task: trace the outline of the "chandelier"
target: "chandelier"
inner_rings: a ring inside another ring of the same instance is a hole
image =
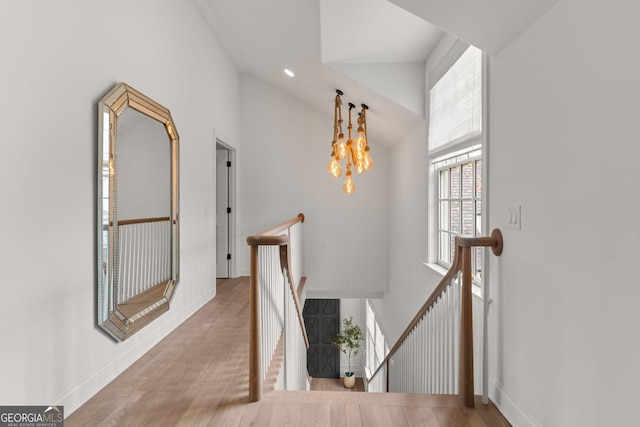
[[[342,176],[342,168],[340,164],[341,160],[346,159],[346,180],[342,188],[346,194],[352,194],[355,190],[355,184],[352,179],[352,174],[351,167],[353,166],[359,174],[372,168],[373,162],[369,154],[370,149],[367,142],[366,117],[367,105],[361,104],[362,109],[358,114],[358,120],[357,137],[355,141],[352,140],[351,135],[352,127],[351,110],[355,108],[354,104],[348,103],[349,107],[348,128],[348,139],[345,143],[345,138],[342,128],[343,121],[341,115],[342,96],[344,92],[336,90],[334,114],[334,134],[332,144],[331,160],[327,167],[329,174],[336,178]]]

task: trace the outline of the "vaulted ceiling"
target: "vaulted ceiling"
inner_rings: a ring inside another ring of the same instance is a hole
[[[241,71],[255,75],[310,106],[331,115],[333,110],[332,100],[338,87],[345,93],[343,101],[369,105],[368,117],[370,138],[374,143],[389,147],[397,143],[424,118],[424,62],[445,31],[494,55],[507,45],[555,4],[556,0],[376,0],[193,0],[214,33]],[[296,75],[292,79],[283,74],[284,67],[292,70]]]

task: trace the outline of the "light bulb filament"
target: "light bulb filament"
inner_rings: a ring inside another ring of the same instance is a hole
[[[343,186],[343,190],[346,194],[350,195],[351,194],[355,191],[355,184],[352,179],[351,176],[352,175],[351,170],[347,169],[346,178],[346,180]]]

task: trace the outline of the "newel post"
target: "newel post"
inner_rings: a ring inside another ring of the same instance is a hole
[[[460,268],[462,272],[461,307],[460,342],[459,392],[460,401],[467,407],[474,407],[474,378],[473,355],[473,311],[472,306],[473,302],[472,291],[472,247],[490,247],[495,256],[500,256],[503,249],[503,239],[500,229],[494,229],[490,236],[470,238],[458,236],[455,241],[457,251],[461,252]]]
[[[258,245],[251,245],[250,272],[250,327],[249,372],[249,401],[254,402],[258,401],[262,398],[263,384],[261,372],[261,357],[260,334],[260,296],[258,284]]]
[[[459,396],[462,403],[467,407],[474,407],[474,384],[473,351],[472,294],[471,261],[471,247],[462,247],[462,278],[461,301],[460,362],[459,389]]]

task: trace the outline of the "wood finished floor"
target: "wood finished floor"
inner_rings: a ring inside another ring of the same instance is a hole
[[[267,392],[260,402],[248,403],[248,381],[249,297],[248,278],[218,281],[217,296],[65,420],[65,427],[84,426],[290,426],[298,427],[315,426],[388,426],[479,427],[510,426],[493,405],[483,406],[478,398],[474,409],[461,408],[455,396],[437,396],[388,393],[355,393],[351,391]],[[326,383],[322,387],[329,390],[335,386]]]
[[[311,391],[330,391],[353,392],[364,392],[364,384],[363,379],[358,377],[354,386],[352,389],[345,388],[343,379],[323,378],[312,378],[311,385]]]

